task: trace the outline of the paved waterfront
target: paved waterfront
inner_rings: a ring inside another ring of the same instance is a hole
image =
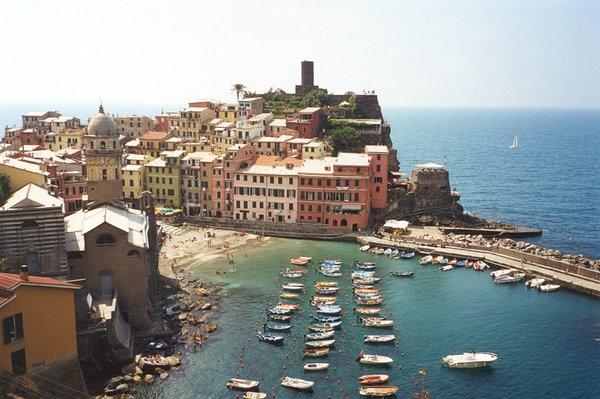
[[[410,241],[401,241],[397,242],[389,239],[365,236],[359,238],[360,242],[381,246],[409,248],[416,251],[429,253],[433,252],[441,255],[460,258],[480,259],[494,265],[502,267],[513,268],[527,272],[529,274],[550,278],[572,289],[600,297],[600,281],[584,278],[571,273],[567,273],[532,262],[523,262],[523,259],[476,249],[468,249],[460,247],[455,247],[443,241],[444,248],[432,244],[436,241],[431,241],[431,245],[418,245]]]

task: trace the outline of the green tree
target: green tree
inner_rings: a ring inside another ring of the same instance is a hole
[[[8,176],[3,174],[0,174],[0,205],[1,205],[5,202],[8,197],[10,193],[10,180]]]
[[[364,140],[363,136],[358,133],[354,128],[350,127],[342,127],[334,129],[331,135],[331,140],[333,144],[334,150],[334,154],[338,154],[340,152],[357,152],[362,150],[364,146]]]
[[[246,87],[245,85],[240,83],[233,84],[232,91],[236,92],[236,96],[238,101],[240,100],[240,94],[245,94]]]

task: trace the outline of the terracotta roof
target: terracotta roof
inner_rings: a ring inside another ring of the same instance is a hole
[[[169,132],[155,131],[148,131],[139,138],[142,140],[161,140],[168,136],[170,134]]]
[[[27,285],[46,286],[56,288],[60,288],[77,289],[80,287],[77,285],[47,277],[33,276],[30,275],[27,281],[21,280],[19,274],[7,273],[0,273],[0,289],[7,290],[12,290],[20,285]]]
[[[292,164],[295,166],[300,166],[303,160],[292,157],[288,157],[283,159],[277,156],[259,156],[254,163],[254,165],[263,166],[285,166],[288,164]]]

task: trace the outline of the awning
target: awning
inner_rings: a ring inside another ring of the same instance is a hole
[[[409,222],[404,220],[400,221],[391,219],[391,220],[386,221],[386,222],[383,227],[385,228],[400,229],[406,229],[408,228],[410,223]]]
[[[361,205],[359,204],[343,204],[341,207],[342,210],[359,211],[361,210]]]

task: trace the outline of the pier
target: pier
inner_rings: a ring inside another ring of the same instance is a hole
[[[559,261],[523,252],[497,246],[489,246],[450,244],[446,242],[435,240],[419,239],[411,237],[405,239],[395,240],[370,236],[358,236],[357,241],[362,245],[407,249],[421,253],[476,260],[481,260],[497,267],[517,269],[526,273],[531,276],[537,276],[553,280],[566,288],[600,298],[600,272]]]

